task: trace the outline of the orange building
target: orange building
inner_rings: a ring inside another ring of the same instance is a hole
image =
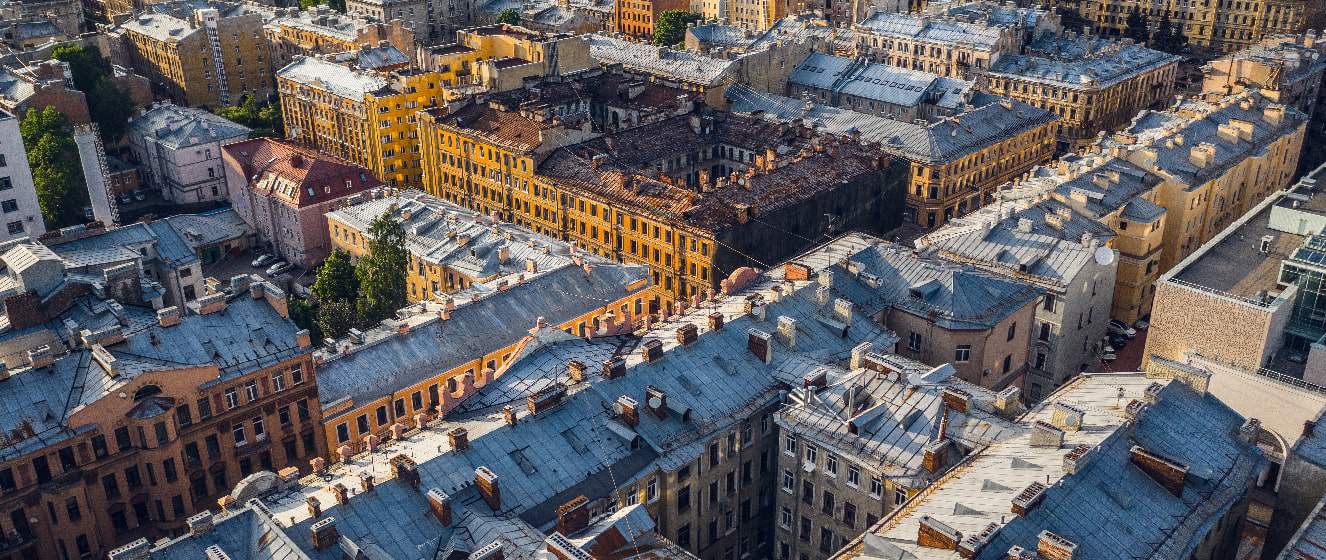
[[[623,34],[630,38],[648,41],[652,41],[654,33],[654,24],[662,13],[669,10],[688,10],[690,5],[686,0],[620,0],[615,3],[612,21],[612,28],[614,32]]]

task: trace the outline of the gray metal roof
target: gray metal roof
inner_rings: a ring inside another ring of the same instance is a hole
[[[286,79],[361,103],[366,94],[378,92],[388,87],[389,83],[385,78],[374,73],[354,70],[348,66],[314,57],[296,56],[293,61],[276,72],[276,77]]]
[[[693,52],[639,43],[600,34],[589,34],[588,39],[591,57],[603,64],[621,63],[627,69],[682,82],[713,86],[729,76],[736,66],[736,61],[716,58]]]
[[[953,18],[926,16],[917,14],[895,13],[878,11],[855,25],[856,30],[886,37],[899,38],[950,45],[963,45],[993,51],[997,48],[1002,35],[1001,26],[973,21],[964,21]]]
[[[795,84],[906,107],[915,107],[925,103],[953,109],[959,108],[970,93],[974,84],[968,81],[946,78],[925,72],[813,52],[795,68],[788,79],[789,84]]]
[[[169,103],[160,103],[154,105],[143,114],[131,119],[128,126],[131,134],[174,149],[186,148],[203,144],[246,138],[252,130],[204,110],[179,106]]]
[[[248,233],[248,227],[233,208],[226,208],[200,214],[183,214],[168,217],[164,219],[192,250],[195,254],[202,248],[231,240],[239,239]]]
[[[1096,89],[1106,87],[1170,64],[1177,64],[1183,57],[1132,44],[1098,37],[1078,36],[1045,36],[1026,46],[1025,54],[1007,53],[991,64],[989,74],[1016,80],[1029,80],[1077,89]]]

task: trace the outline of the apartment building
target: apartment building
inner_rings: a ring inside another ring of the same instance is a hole
[[[1325,382],[1321,339],[1326,332],[1317,300],[1318,283],[1323,273],[1319,261],[1320,234],[1326,223],[1326,209],[1314,196],[1326,172],[1321,167],[1289,189],[1266,198],[1162,276],[1158,284],[1143,363],[1160,359],[1183,363],[1192,355],[1252,371],[1264,368],[1295,379],[1311,378],[1313,385]]]
[[[417,56],[421,69],[439,74],[444,86],[458,90],[449,98],[457,98],[468,92],[499,92],[523,88],[525,80],[567,75],[599,67],[589,54],[588,38],[567,33],[541,33],[522,27],[505,24],[494,24],[460,30],[455,34],[456,42],[420,48]]]
[[[685,9],[700,14],[705,21],[723,21],[728,25],[746,32],[759,32],[769,29],[778,21],[805,8],[787,0],[735,0],[731,1],[709,0],[698,0]]]
[[[1109,132],[1124,126],[1141,110],[1169,103],[1173,95],[1179,57],[1130,43],[1068,34],[1060,37],[1046,37],[1027,45],[1024,54],[1009,53],[993,63],[984,77],[979,80],[981,87],[990,93],[1015,99],[1055,113],[1058,118],[1058,153],[1075,151],[1090,143],[1102,131]]]
[[[945,471],[975,449],[1012,436],[1014,424],[1006,418],[1022,412],[1015,386],[997,393],[954,379],[951,366],[932,367],[897,356],[854,350],[850,371],[839,383],[825,387],[812,386],[792,391],[787,404],[774,417],[780,429],[781,453],[777,454],[781,477],[777,494],[777,543],[773,559],[824,559],[870,528],[943,475]]]
[[[875,116],[881,116],[905,122],[925,121],[934,122],[945,116],[959,115],[972,100],[974,83],[914,70],[910,70],[867,61],[818,53],[812,53],[794,68],[788,78],[787,95]]]
[[[56,26],[61,34],[67,37],[76,37],[81,34],[87,19],[93,16],[80,0],[36,0],[25,2],[7,2],[0,6],[0,19],[7,21],[42,20],[48,21]]]
[[[178,106],[167,102],[154,104],[129,121],[126,134],[133,159],[141,168],[147,186],[160,192],[163,199],[182,204],[220,201],[231,199],[221,155],[223,147],[246,139],[252,130],[204,110]]]
[[[896,13],[885,11],[859,14],[850,21],[856,38],[857,54],[874,61],[902,68],[927,72],[946,77],[973,80],[1005,55],[1018,53],[1025,44],[1038,37],[1059,32],[1058,17],[1040,10],[987,5],[976,4],[964,11],[929,13]],[[867,6],[865,3],[845,3],[841,6]]]
[[[1206,559],[1231,557],[1238,544],[1240,522],[1248,509],[1249,496],[1267,459],[1257,447],[1259,420],[1243,418],[1206,392],[1209,378],[1197,374],[1166,378],[1135,374],[1084,374],[1065,385],[1021,418],[1018,435],[1004,439],[970,454],[924,492],[912,498],[832,558],[839,559],[905,557],[956,558],[996,558],[1031,556],[1046,558],[1107,558],[1132,555]],[[1209,480],[1193,473],[1216,472],[1224,475]],[[1175,438],[1175,426],[1184,426],[1184,436]]]
[[[1045,292],[1029,328],[1031,332],[1029,371],[1023,386],[1027,400],[1035,403],[1071,377],[1095,366],[1104,344],[1120,264],[1117,236],[1108,226],[1062,202],[1046,196],[1046,190],[1027,188],[1028,193],[1002,192],[997,202],[918,239],[916,246],[944,260],[971,265],[987,272],[1035,285]]]
[[[346,14],[353,17],[371,19],[380,22],[399,22],[413,33],[414,38],[422,44],[435,44],[445,41],[450,41],[456,31],[475,24],[476,6],[472,0],[449,0],[445,2],[426,2],[422,0],[346,0]]]
[[[1315,168],[1326,160],[1326,96],[1321,95],[1323,82],[1326,78],[1326,42],[1322,42],[1314,30],[1298,35],[1280,35],[1264,38],[1261,43],[1207,63],[1203,68],[1202,94],[1210,100],[1254,88],[1269,100],[1297,108],[1309,117],[1304,149],[1298,168],[1300,175]]]
[[[293,264],[311,269],[321,263],[333,249],[326,214],[348,204],[348,197],[379,186],[379,182],[366,169],[326,156],[308,148],[269,138],[260,138],[226,145],[221,151],[226,181],[231,188],[229,200],[245,224],[280,258]]]
[[[272,13],[248,3],[233,3],[216,0],[198,2],[174,1],[153,4],[109,32],[111,41],[115,42],[132,68],[151,81],[156,94],[183,106],[212,108],[240,103],[242,96],[261,97],[273,92],[271,76],[276,69],[262,28]]]
[[[813,122],[821,132],[843,136],[906,162],[908,167],[904,220],[929,228],[937,227],[989,203],[993,198],[995,189],[1051,159],[1054,153],[1056,116],[1049,112],[1018,102],[976,92],[959,113],[940,118],[934,122],[897,120],[814,102],[759,92],[741,85],[734,85],[725,91],[732,111],[780,123]]]
[[[297,56],[295,60],[275,73],[286,137],[339,159],[369,169],[382,183],[403,187],[423,184],[416,116],[423,109],[437,106],[445,101],[441,94],[442,78],[438,73],[412,69],[383,72],[360,70],[321,58]]]
[[[569,240],[592,253],[619,261],[649,264],[654,285],[670,297],[651,303],[651,312],[707,290],[715,291],[737,268],[784,260],[832,228],[884,231],[900,220],[903,169],[883,155],[847,141],[749,117],[719,113],[680,115],[604,137],[592,132],[587,118],[550,118],[526,113],[513,106],[491,103],[429,111],[423,119],[426,190],[452,202],[523,225],[538,232]],[[824,158],[802,157],[803,150],[825,154]]]
[[[1097,142],[1091,150],[1127,161],[1162,178],[1154,202],[1166,210],[1160,269],[1169,270],[1270,194],[1293,183],[1308,119],[1300,111],[1266,100],[1254,91],[1214,101],[1191,100],[1178,103],[1166,112],[1146,111],[1136,116],[1128,127]]]
[[[46,228],[39,204],[25,148],[21,137],[18,119],[13,114],[0,112],[0,218],[6,227],[0,234],[0,243],[24,237],[36,238],[45,234]]]
[[[146,280],[141,281],[141,300],[150,302],[153,308],[169,305],[178,307],[206,294],[200,260],[181,230],[177,230],[170,220],[158,220],[108,228],[97,222],[50,231],[40,237],[40,242],[62,259],[65,268],[73,273],[98,277],[115,268],[129,264],[141,271]]]
[[[276,11],[274,17],[264,25],[263,31],[270,45],[272,65],[276,70],[292,62],[296,55],[311,56],[357,51],[364,47],[373,48],[389,45],[408,56],[414,53],[414,31],[399,20],[373,20],[351,14],[343,14],[325,6],[317,5],[305,10],[283,8]]]
[[[835,27],[821,14],[805,12],[788,15],[775,21],[765,30],[757,32],[713,21],[699,22],[693,27],[688,27],[683,45],[688,52],[724,53],[730,55],[748,54],[773,47],[779,40],[796,42],[812,40],[819,41],[823,52],[843,56],[852,55],[855,51],[856,39],[850,29]]]
[[[1078,4],[1080,14],[1099,35],[1116,38],[1122,36],[1127,27],[1128,15],[1136,9],[1145,14],[1153,32],[1166,15],[1192,47],[1222,53],[1230,53],[1255,44],[1266,36],[1302,32],[1311,0],[1205,0],[1189,2],[1157,3],[1135,0],[1092,0]]]
[[[54,107],[73,124],[89,124],[91,120],[85,94],[74,88],[72,76],[68,63],[57,60],[50,60],[14,68],[7,67],[0,71],[0,108],[21,120],[33,107],[39,110],[49,106]]]
[[[216,503],[237,481],[259,470],[278,472],[295,479],[306,460],[323,454],[317,430],[320,414],[310,339],[287,318],[285,293],[270,284],[238,275],[225,289],[185,308],[172,306],[153,310],[142,298],[143,274],[132,265],[114,267],[90,278],[65,268],[61,258],[39,244],[11,246],[2,256],[10,295],[4,299],[6,329],[0,336],[6,367],[5,437],[0,472],[5,518],[6,550],[17,556],[42,559],[103,557],[122,543],[138,538],[155,539],[185,531],[187,517]]]
[[[627,39],[649,43],[653,41],[655,23],[663,12],[674,10],[689,11],[690,5],[689,0],[624,0],[619,2],[614,2],[611,23],[611,31],[616,34],[624,35]]]

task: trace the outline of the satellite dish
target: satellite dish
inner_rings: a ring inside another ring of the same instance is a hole
[[[1097,263],[1103,266],[1107,266],[1113,263],[1115,258],[1113,250],[1107,247],[1101,246],[1096,249],[1094,253],[1094,258]]]
[[[649,407],[657,409],[662,407],[662,400],[655,396],[651,396],[648,400]]]

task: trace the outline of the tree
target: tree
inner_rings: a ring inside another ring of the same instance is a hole
[[[72,135],[72,127],[65,116],[49,105],[43,109],[30,109],[20,124],[21,135],[27,152],[40,208],[47,227],[51,229],[73,225],[84,221],[83,209],[88,203],[88,195],[76,147]]]
[[[67,63],[70,68],[75,88],[86,93],[90,92],[100,78],[112,75],[112,69],[109,61],[102,57],[98,47],[85,47],[74,44],[56,46],[52,51],[52,57]]]
[[[319,330],[324,337],[339,339],[345,336],[351,328],[356,326],[356,314],[355,305],[349,301],[331,301],[324,303],[320,302],[317,308],[318,324]]]
[[[370,222],[367,234],[369,238],[368,254],[359,261],[356,272],[360,287],[358,305],[359,318],[369,325],[392,315],[406,304],[406,272],[408,257],[405,247],[406,234],[403,227],[387,212]]]
[[[1147,16],[1135,6],[1129,13],[1126,20],[1126,28],[1124,31],[1124,36],[1132,39],[1138,43],[1144,43],[1150,37],[1149,28],[1149,22]]]
[[[697,13],[680,10],[667,10],[661,14],[656,22],[653,41],[655,45],[666,46],[676,45],[683,42],[688,24],[700,21],[703,17]]]
[[[318,312],[313,306],[307,298],[292,294],[289,298],[288,304],[289,314],[291,319],[299,328],[309,330],[312,341],[319,341],[323,338],[318,322],[319,321]]]
[[[515,25],[519,25],[521,22],[521,14],[519,10],[514,8],[506,8],[500,12],[497,18],[497,23]]]
[[[355,300],[359,289],[359,282],[356,277],[354,265],[349,254],[341,249],[335,249],[322,264],[317,271],[315,282],[311,287],[311,291],[319,303],[335,301],[342,301],[351,302]]]
[[[86,47],[70,44],[56,47],[52,52],[53,57],[69,64],[75,88],[83,92],[86,97],[91,118],[98,125],[103,141],[107,144],[117,144],[122,137],[133,108],[131,98],[113,81],[113,70],[109,61],[103,57],[97,47]]]
[[[273,103],[259,103],[253,98],[249,96],[244,96],[238,105],[219,107],[215,113],[222,117],[252,129],[249,136],[253,138],[267,136],[276,138],[283,129],[283,121],[279,104]]]

